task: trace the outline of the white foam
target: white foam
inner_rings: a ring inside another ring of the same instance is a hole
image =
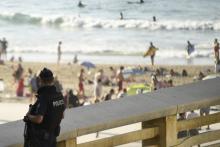
[[[220,30],[220,20],[214,21],[208,20],[204,21],[194,20],[161,20],[157,22],[153,22],[148,20],[138,19],[139,20],[133,19],[122,20],[112,19],[102,19],[89,17],[69,16],[71,15],[61,16],[63,15],[48,16],[32,15],[20,13],[1,13],[0,15],[0,19],[3,20],[11,22],[27,23],[31,24],[52,25],[58,26],[61,27],[68,27],[89,28],[123,28],[127,29],[134,28],[138,29],[157,30]]]

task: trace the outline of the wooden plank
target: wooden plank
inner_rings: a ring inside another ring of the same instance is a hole
[[[206,147],[220,147],[220,143],[217,143],[213,144],[205,146]]]
[[[159,144],[159,136],[155,137],[151,139],[144,140],[144,144],[142,141],[142,147],[157,147]]]
[[[219,113],[211,114],[206,116],[202,116],[194,118],[187,120],[182,120],[177,122],[177,131],[187,130],[190,129],[197,128],[201,126],[208,125],[220,122],[220,111]]]
[[[145,140],[142,140],[142,147],[153,145],[157,145],[159,140],[158,136],[156,139],[155,137],[153,142],[153,140],[147,140],[149,139]],[[156,125],[152,123],[152,120],[151,122],[147,121],[146,122],[142,122],[142,130],[149,128],[157,127],[156,126]],[[152,132],[154,131],[151,132],[154,133],[155,136],[158,135],[158,130],[154,129],[156,131]]]
[[[115,146],[129,143],[134,142],[145,139],[150,139],[156,137],[158,134],[158,128],[147,128],[149,129],[140,130],[131,132],[124,134],[118,135],[111,137],[106,138],[93,141],[80,144],[77,145],[77,147],[104,147]]]
[[[171,115],[173,116],[168,116],[162,119],[161,122],[160,129],[159,127],[160,145],[162,147],[167,147],[175,145],[177,141],[177,131],[176,126],[177,122],[176,115]]]
[[[72,139],[61,141],[57,143],[57,147],[77,147],[76,138],[75,138],[73,139]]]
[[[219,140],[220,136],[220,130],[216,130],[218,131],[213,131],[202,133],[198,135],[187,138],[183,139],[185,140],[181,139],[181,141],[177,141],[181,143],[178,144],[174,146],[177,147],[186,147],[200,144],[210,142],[217,140]]]
[[[63,129],[64,132],[70,128],[78,130],[77,134],[82,135],[95,132],[113,128],[134,123],[146,121],[163,117],[176,113],[177,106],[179,107],[178,111],[182,111],[182,108],[187,108],[183,110],[190,110],[195,108],[199,108],[220,103],[220,92],[217,87],[220,87],[220,78],[208,80],[171,88],[163,89],[150,93],[131,96],[126,97],[126,99],[122,99],[114,100],[93,105],[79,108],[73,109],[66,113],[66,115],[70,115],[75,117],[68,118],[64,120],[63,127],[61,134]],[[85,121],[85,118],[89,118],[89,119]]]

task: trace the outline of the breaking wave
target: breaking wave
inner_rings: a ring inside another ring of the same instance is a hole
[[[61,53],[68,55],[82,54],[86,55],[105,56],[138,56],[143,57],[143,55],[145,51],[125,51],[124,49],[112,50],[97,50],[93,49],[89,51],[87,50],[81,51],[83,50],[74,50],[76,51],[69,50],[65,50]],[[157,57],[164,58],[186,58],[187,55],[185,50],[166,49],[159,49],[159,50],[156,54]],[[46,50],[42,48],[43,49],[26,49],[16,48],[18,49],[13,49],[8,52],[13,54],[16,53],[35,54],[49,54],[47,55],[53,54],[57,54],[56,50]],[[199,58],[206,57],[213,57],[213,51],[209,49],[196,49],[191,55],[191,57]]]
[[[220,30],[220,20],[214,21],[207,21],[187,20],[183,21],[177,20],[162,20],[157,22],[153,22],[148,20],[132,19],[119,20],[113,19],[101,19],[88,17],[72,16],[42,16],[32,15],[20,13],[10,13],[12,14],[6,13],[0,13],[0,20],[10,22],[8,23],[22,24],[43,25],[60,27],[75,28],[115,28],[136,29],[157,30]]]

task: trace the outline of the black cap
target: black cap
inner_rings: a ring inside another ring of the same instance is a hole
[[[50,69],[44,68],[43,71],[42,69],[39,75],[39,76],[42,80],[49,81],[53,80],[54,79],[52,71]]]

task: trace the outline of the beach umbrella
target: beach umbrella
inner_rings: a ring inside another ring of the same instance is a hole
[[[93,62],[88,61],[84,61],[79,65],[81,65],[89,69],[91,68],[95,68],[96,67],[95,64],[91,63]]]

